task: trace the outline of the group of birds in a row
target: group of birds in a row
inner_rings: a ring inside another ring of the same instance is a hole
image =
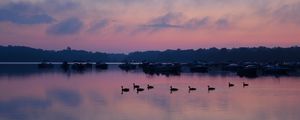
[[[145,89],[134,83],[133,84],[133,89],[136,90],[137,93],[144,91]],[[122,93],[120,94],[123,94],[123,92],[129,92],[130,89],[129,88],[125,88],[122,86],[121,85],[121,89]],[[179,90],[179,89],[172,86],[170,86],[170,93],[174,92]],[[188,86],[188,91],[191,92],[189,91],[194,91],[198,89],[190,86]],[[154,86],[147,84],[147,88],[148,90],[153,89],[154,89]],[[217,89],[208,85],[208,89],[206,90],[211,91]],[[242,86],[244,87],[249,86],[249,84],[244,82],[243,82]],[[229,82],[228,85],[228,87],[234,87],[234,84]]]
[[[145,90],[144,88],[140,87],[140,86],[135,84],[134,82],[133,85],[133,89],[137,91],[137,93],[138,93]],[[121,85],[122,95],[124,91],[125,92],[129,92],[129,88],[125,88],[122,86]],[[148,90],[153,89],[154,89],[154,86],[147,84],[147,88]]]

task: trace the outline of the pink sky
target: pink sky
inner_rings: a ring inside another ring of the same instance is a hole
[[[285,47],[299,45],[300,21],[300,0],[228,0],[224,1],[220,0],[150,0],[89,0],[1,0],[0,5],[0,45],[19,45],[47,49],[53,49],[57,50],[66,48],[68,46],[75,49],[81,49],[94,51],[113,52],[129,52],[139,50],[147,50],[184,49],[193,49],[215,47],[225,47],[230,48],[234,47],[255,46],[266,46],[270,47],[279,46]]]

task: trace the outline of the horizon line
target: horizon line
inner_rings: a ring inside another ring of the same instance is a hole
[[[294,45],[286,47],[282,46],[275,46],[271,47],[263,46],[248,46],[232,47],[217,47],[197,48],[184,48],[186,49],[179,48],[173,49],[169,48],[162,50],[137,50],[129,52],[123,52],[125,53],[119,52],[109,52],[97,51],[81,49],[74,49],[68,46],[66,48],[62,49],[51,49],[39,48],[30,46],[14,45],[0,45],[0,47],[25,47],[35,49],[39,49],[49,51],[59,51],[68,50],[69,47],[71,51],[72,50],[79,51],[84,51],[88,52],[97,53],[95,52],[110,54],[123,54],[127,55],[131,53],[140,52],[144,52],[155,51],[162,52],[170,50],[193,50],[206,49],[204,50],[213,49],[230,49],[228,50],[243,48],[267,48],[271,49],[276,48],[288,48],[299,47],[298,45]]]

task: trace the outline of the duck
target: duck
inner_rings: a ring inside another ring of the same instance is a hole
[[[243,83],[243,87],[248,86],[250,85],[244,82]]]
[[[139,88],[140,86],[135,84],[134,82],[133,84],[133,89]]]
[[[175,87],[170,86],[170,91],[171,93],[175,91],[178,91],[178,88],[173,88]]]
[[[208,91],[215,90],[215,88],[214,87],[210,87],[208,84]]]
[[[144,91],[144,88],[140,88],[140,87],[136,89],[137,91],[138,94],[139,92]]]
[[[121,85],[121,90],[123,95],[123,92],[129,92],[129,88],[125,88],[122,86]]]
[[[235,85],[229,82],[228,85],[229,87],[233,87]]]
[[[148,84],[147,85],[147,89],[150,90],[148,89],[153,89],[155,87],[153,86],[152,86]]]
[[[189,86],[188,85],[189,91],[190,92],[191,91],[195,91],[197,89]]]

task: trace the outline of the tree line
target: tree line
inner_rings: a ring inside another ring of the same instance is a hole
[[[297,46],[285,48],[279,47],[270,48],[264,47],[251,47],[230,48],[232,49],[224,48],[213,48],[205,49],[201,48],[196,50],[192,49],[183,50],[179,49],[175,50],[155,51],[140,51],[132,52],[128,54],[120,53],[119,54],[99,52],[93,52],[81,50],[74,50],[69,48],[62,50],[48,50],[38,49],[22,46],[0,46],[0,62],[35,62],[46,61],[53,62],[70,61],[68,62],[77,61],[85,61],[96,62],[100,61],[105,62],[117,62],[132,61],[141,62],[145,61],[152,62],[192,62],[196,61],[215,62],[230,62],[228,61],[237,62],[251,61],[260,62],[300,62],[300,47]]]

